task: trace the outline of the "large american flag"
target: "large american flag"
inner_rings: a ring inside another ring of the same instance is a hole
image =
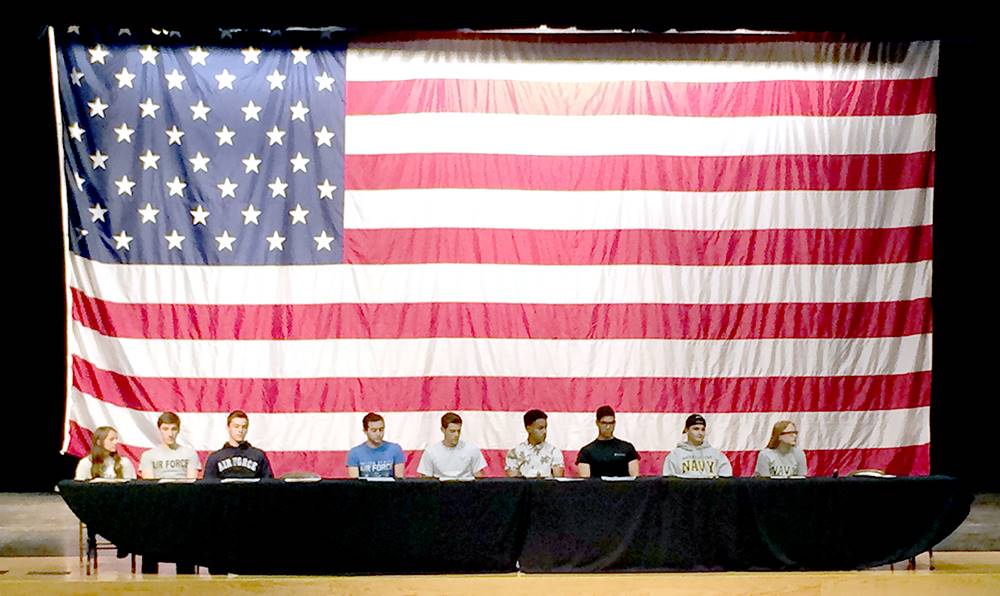
[[[363,440],[360,417],[369,410],[385,414],[388,438],[403,445],[411,475],[424,446],[440,439],[439,416],[451,409],[465,417],[463,437],[484,449],[491,475],[502,475],[503,453],[524,438],[521,414],[534,406],[550,413],[549,439],[573,462],[576,450],[596,436],[593,411],[604,403],[618,410],[617,435],[636,444],[643,474],[657,474],[692,411],[706,415],[710,442],[728,453],[737,475],[749,475],[774,422],[787,417],[798,424],[812,475],[876,467],[898,474],[927,474],[929,467],[931,229],[937,51],[934,41],[887,45],[788,35],[614,36],[466,33],[357,38],[313,31],[225,32],[214,38],[188,39],[176,32],[67,30],[53,34],[65,185],[70,386],[67,399],[66,451],[82,456],[97,425],[116,426],[130,458],[159,441],[154,421],[162,410],[182,415],[181,441],[206,454],[226,441],[225,414],[238,407],[250,413],[250,441],[269,452],[275,471],[310,470],[343,477],[346,451]]]

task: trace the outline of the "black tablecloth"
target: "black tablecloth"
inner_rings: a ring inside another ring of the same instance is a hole
[[[973,496],[959,482],[948,477],[886,479],[832,478],[775,480],[743,478],[719,480],[641,479],[631,482],[536,483],[530,495],[529,520],[525,543],[519,559],[523,571],[599,571],[797,569],[857,569],[904,560],[932,548],[951,533],[967,517]]]
[[[140,480],[119,485],[62,481],[57,488],[74,513],[95,531],[127,551],[167,561],[181,559],[239,573],[403,573],[500,572],[643,571],[717,569],[855,569],[904,560],[934,546],[950,534],[968,514],[973,496],[962,483],[949,477],[887,479],[825,478],[790,480],[744,479],[696,480],[645,478],[624,482],[593,480],[570,482],[487,479],[457,484],[415,479],[386,483],[340,480],[291,484],[274,480],[251,484],[228,484],[206,481],[189,484],[162,484]]]

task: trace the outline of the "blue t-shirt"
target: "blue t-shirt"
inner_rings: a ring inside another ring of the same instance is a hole
[[[405,456],[400,446],[395,443],[384,441],[378,448],[372,449],[366,442],[354,447],[349,451],[347,459],[347,467],[358,467],[360,477],[393,477],[394,464],[405,463]]]

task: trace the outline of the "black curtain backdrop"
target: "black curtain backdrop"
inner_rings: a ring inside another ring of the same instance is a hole
[[[767,30],[846,31],[853,37],[887,40],[942,39],[937,89],[938,113],[934,222],[934,362],[931,421],[932,473],[959,476],[979,492],[1000,492],[1000,479],[989,455],[995,448],[994,405],[998,393],[988,379],[997,329],[990,282],[998,269],[995,260],[997,196],[986,154],[996,135],[994,97],[988,93],[995,71],[974,14],[952,19],[933,8],[915,24],[898,24],[895,15],[826,16],[813,19],[754,15],[685,16],[624,13],[587,18],[576,11],[559,15],[495,14],[489,17],[380,15],[366,18],[329,13],[293,14],[290,9],[272,9],[238,17],[215,9],[184,15],[142,16],[103,14],[72,8],[6,22],[2,35],[4,50],[4,117],[0,137],[5,141],[0,246],[6,249],[5,344],[6,391],[2,421],[15,432],[6,441],[10,470],[0,475],[0,491],[51,491],[58,480],[71,477],[75,459],[60,454],[64,413],[65,365],[64,282],[55,125],[46,24],[57,26],[118,23],[125,27],[152,26],[190,31],[211,22],[217,28],[338,25],[363,30],[443,30],[461,28],[524,28],[542,25],[588,29]]]

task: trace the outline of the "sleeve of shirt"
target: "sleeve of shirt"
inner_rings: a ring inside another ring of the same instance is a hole
[[[200,460],[197,453],[194,449],[191,449],[189,457],[189,463],[193,466],[195,470],[201,470],[202,468]]]
[[[719,457],[719,477],[733,477],[733,471],[731,463],[726,455],[720,451],[718,451]]]
[[[274,477],[273,474],[269,459],[266,453],[262,452],[262,461],[260,478],[265,479],[269,479]]]
[[[122,471],[122,475],[123,479],[133,480],[138,478],[134,466],[131,461],[126,457],[121,457]]]
[[[427,448],[422,452],[417,470],[419,474],[426,476],[435,476],[434,470],[433,459]]]
[[[393,464],[404,464],[406,460],[405,454],[399,445],[395,445],[393,450],[392,457]]]
[[[665,456],[662,474],[664,476],[677,476],[678,474],[676,459],[673,456],[674,452],[670,452],[666,457]]]
[[[553,461],[552,466],[565,467],[564,458],[562,451],[554,446],[553,451]]]
[[[770,477],[770,470],[767,461],[767,457],[764,450],[761,450],[758,454],[755,469],[755,475],[763,477]]]
[[[152,450],[146,450],[141,454],[139,462],[139,467],[141,474],[144,479],[150,479],[154,478],[154,473],[152,468],[152,464],[150,456]]]
[[[359,457],[356,449],[352,448],[348,453],[346,467],[360,467]]]
[[[640,460],[641,456],[631,443],[629,443],[629,451],[627,461]]]
[[[473,472],[478,472],[482,470],[487,467],[487,463],[482,453],[481,449],[477,447],[475,449],[476,453],[475,457],[474,462]]]
[[[798,460],[799,466],[799,471],[798,475],[805,476],[808,474],[808,468],[806,459],[804,451],[798,450],[796,455]]]
[[[588,465],[592,463],[592,458],[589,450],[586,445],[578,452],[576,460],[576,464],[584,463],[588,464]]]
[[[89,456],[86,456],[79,461],[75,471],[74,478],[76,480],[91,480],[91,474],[92,464]]]
[[[519,464],[516,453],[516,447],[509,450],[506,455],[504,464],[505,470],[519,470]]]
[[[206,461],[204,473],[204,479],[219,479],[216,458],[215,453],[209,455]]]

